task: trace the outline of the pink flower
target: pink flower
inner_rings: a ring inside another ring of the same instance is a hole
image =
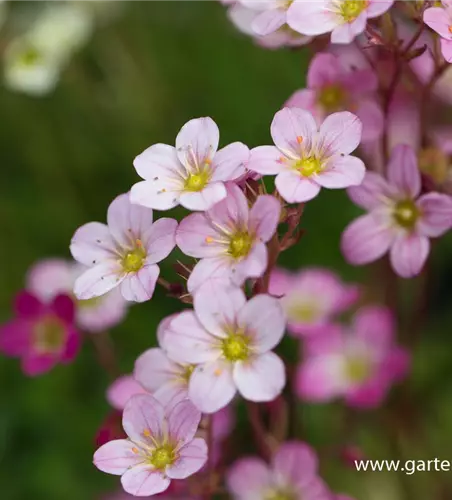
[[[203,439],[194,437],[202,415],[187,399],[166,410],[159,401],[149,395],[135,395],[127,402],[123,415],[123,426],[128,438],[108,442],[94,453],[94,464],[101,470],[110,474],[121,475],[121,483],[126,492],[136,496],[151,496],[166,490],[169,486],[172,479],[185,479],[200,470],[207,460],[207,446]]]
[[[213,413],[226,406],[232,399],[238,390],[245,399],[253,401],[271,401],[281,392],[285,384],[285,368],[280,358],[271,351],[280,341],[284,333],[285,321],[281,305],[278,300],[267,295],[257,295],[247,302],[244,292],[238,288],[226,288],[204,285],[194,297],[194,311],[185,311],[177,315],[171,322],[169,328],[165,333],[165,346],[169,357],[182,363],[189,363],[197,365],[190,377],[188,393],[193,403],[204,413]]]
[[[123,410],[131,397],[137,394],[148,394],[148,393],[139,382],[138,383],[132,375],[124,375],[119,377],[108,387],[107,394],[107,399],[109,403],[114,409]]]
[[[441,52],[446,61],[450,63],[452,62],[452,4],[449,2],[443,2],[445,8],[437,7],[432,7],[425,10],[423,18],[425,23],[433,30],[441,36]]]
[[[344,284],[333,272],[322,269],[310,268],[294,274],[279,268],[272,273],[270,278],[269,293],[277,297],[281,297],[281,302],[285,311],[288,322],[288,328],[295,336],[317,333],[334,320],[335,316],[345,311],[357,300],[359,293],[357,286]]]
[[[373,69],[356,69],[350,70],[340,57],[330,53],[319,53],[312,59],[307,76],[307,89],[296,91],[287,102],[285,107],[297,107],[311,112],[319,125],[329,113],[346,110],[353,111],[362,122],[363,127],[362,134],[362,141],[369,141],[378,139],[383,132],[384,116],[377,99],[376,92],[378,85],[378,79]]]
[[[156,264],[167,257],[175,246],[175,234],[177,223],[174,219],[162,218],[153,223],[153,214],[151,209],[131,205],[128,193],[117,197],[109,206],[107,216],[108,225],[97,222],[88,223],[78,229],[72,239],[70,248],[73,256],[80,263],[90,267],[75,281],[74,292],[79,301],[101,296],[119,285],[123,298],[130,301],[142,302],[148,300],[152,297],[159,274],[159,268]]]
[[[262,276],[267,266],[268,257],[265,243],[269,241],[275,233],[280,218],[280,203],[275,197],[268,195],[259,196],[250,210],[245,196],[238,186],[231,183],[227,186],[228,197],[206,212],[192,214],[181,221],[176,233],[176,243],[186,255],[201,259],[196,265],[191,274],[188,281],[188,290],[192,292],[208,280],[219,280],[227,284],[231,280],[238,285],[242,285],[247,278],[256,278]]]
[[[361,121],[352,113],[342,112],[329,115],[318,129],[315,119],[309,112],[296,108],[284,108],[277,112],[271,125],[271,135],[276,146],[260,146],[253,149],[247,167],[252,170],[265,175],[277,175],[275,183],[280,194],[289,203],[306,202],[317,196],[321,188],[343,188],[361,183],[364,177],[365,169],[363,162],[350,154],[360,143],[362,126]]]
[[[70,297],[63,295],[57,295],[50,304],[43,304],[38,298],[25,291],[16,296],[15,307],[16,318],[0,327],[0,351],[8,356],[20,358],[23,372],[27,375],[32,376],[38,375],[48,371],[60,362],[67,363],[73,360],[79,349],[80,339],[78,333],[73,326],[74,314],[74,306]]]
[[[368,172],[361,187],[349,189],[349,195],[355,203],[370,212],[358,218],[347,227],[342,236],[342,251],[349,262],[356,265],[364,264],[377,260],[389,251],[392,267],[397,274],[406,278],[414,276],[420,272],[428,256],[430,247],[429,238],[440,236],[452,227],[452,198],[447,195],[432,192],[419,196],[421,191],[421,179],[414,151],[409,146],[400,145],[394,148],[388,167],[387,180],[375,173]]]
[[[44,302],[49,303],[57,294],[64,294],[72,296],[75,281],[87,268],[77,263],[62,259],[46,259],[36,263],[27,273],[26,288]],[[126,314],[128,302],[124,300],[119,289],[114,289],[101,297],[85,300],[77,300],[74,296],[76,324],[82,329],[88,332],[95,333],[112,327],[121,322]]]
[[[227,487],[234,500],[254,500],[268,498],[288,498],[296,500],[331,500],[331,494],[322,479],[318,477],[318,460],[313,450],[307,445],[298,441],[284,442],[273,458],[272,462],[269,466],[262,459],[252,457],[239,459],[230,469],[226,477]]]
[[[387,11],[393,5],[393,0],[323,0],[309,1],[301,0],[294,2],[287,14],[287,22],[292,29],[305,35],[314,36],[331,32],[331,43],[349,44],[358,35],[364,32],[368,19],[378,17]]]
[[[145,180],[134,185],[131,191],[131,202],[147,207],[160,210],[167,210],[179,204],[190,210],[206,210],[227,196],[224,182],[240,178],[245,172],[244,163],[248,160],[249,152],[248,147],[239,142],[233,143],[218,151],[219,137],[218,127],[212,119],[207,117],[191,120],[183,126],[176,139],[176,147],[163,144],[156,144],[147,149],[135,159],[134,166],[140,176]]]
[[[387,309],[375,307],[361,308],[355,316],[350,331],[345,331],[339,326],[333,326],[318,335],[307,338],[305,342],[305,359],[299,367],[296,380],[298,396],[308,401],[323,402],[339,397],[343,397],[349,406],[361,408],[372,408],[381,404],[392,384],[402,379],[407,373],[409,362],[408,352],[394,344],[394,326],[393,317]]]

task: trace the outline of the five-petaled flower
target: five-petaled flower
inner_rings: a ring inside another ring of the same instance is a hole
[[[444,7],[439,7],[435,6],[425,10],[423,18],[424,22],[432,29],[442,37],[440,41],[441,47],[441,51],[443,56],[447,62],[452,63],[452,3],[444,1],[443,4]]]
[[[274,197],[270,195],[260,195],[250,210],[247,198],[239,187],[229,182],[227,186],[228,197],[204,213],[194,213],[182,220],[176,232],[176,242],[180,249],[187,255],[201,259],[194,268],[188,280],[188,289],[191,293],[196,290],[207,281],[213,280],[228,285],[231,281],[240,286],[249,277],[256,278],[263,275],[267,266],[268,254],[265,243],[269,241],[275,233],[280,217],[280,202]]]
[[[280,341],[284,333],[285,323],[284,313],[278,299],[263,294],[255,296],[248,301],[243,291],[238,288],[224,288],[206,285],[197,292],[194,298],[194,311],[185,311],[177,315],[170,323],[165,335],[165,348],[172,360],[197,365],[190,376],[188,392],[190,400],[204,413],[213,413],[227,405],[238,390],[244,398],[253,401],[272,401],[282,390],[285,383],[285,368],[280,358],[271,351]]]
[[[362,124],[358,117],[349,112],[334,113],[328,116],[318,129],[315,119],[310,112],[297,108],[284,108],[277,112],[271,125],[271,135],[276,146],[261,146],[253,148],[247,168],[264,175],[277,175],[275,182],[278,191],[287,202],[291,203],[308,201],[317,196],[321,188],[342,188],[361,184],[365,174],[365,166],[359,158],[350,155],[358,146],[361,138]]]
[[[428,256],[430,248],[429,238],[441,236],[452,227],[452,198],[448,195],[432,192],[421,195],[421,178],[414,150],[405,144],[394,147],[387,169],[387,180],[378,174],[371,172],[367,173],[362,185],[348,190],[349,196],[355,203],[369,212],[352,222],[345,230],[342,236],[342,252],[349,262],[356,265],[366,264],[378,259],[389,251],[392,267],[398,275],[407,278],[419,274]]]
[[[119,286],[125,300],[140,302],[148,300],[152,297],[159,274],[159,268],[156,264],[168,256],[175,245],[175,234],[177,223],[174,219],[162,218],[153,223],[153,213],[151,209],[131,204],[127,193],[117,197],[109,206],[107,216],[108,225],[97,222],[88,223],[79,228],[73,236],[70,247],[73,257],[79,262],[90,267],[75,281],[74,292],[77,298],[84,300],[100,296]]]
[[[187,398],[166,409],[154,396],[141,394],[133,396],[127,403],[123,415],[123,426],[128,438],[110,441],[98,449],[94,455],[94,465],[104,472],[121,476],[121,482],[125,491],[136,496],[150,496],[166,490],[169,486],[172,479],[185,479],[200,470],[207,460],[207,447],[203,438],[194,438],[202,415]]]
[[[176,147],[163,144],[156,144],[147,149],[135,159],[134,166],[140,176],[145,180],[134,185],[131,190],[131,202],[147,207],[160,210],[167,210],[179,204],[190,210],[206,210],[227,196],[224,182],[241,178],[246,172],[244,165],[249,155],[249,148],[240,142],[233,143],[217,151],[219,142],[219,129],[210,117],[191,120],[183,126],[176,139]]]

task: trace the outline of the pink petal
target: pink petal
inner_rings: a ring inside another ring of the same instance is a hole
[[[159,219],[143,233],[142,240],[144,246],[147,252],[146,264],[155,264],[165,259],[171,252],[174,248],[176,243],[175,239],[175,235],[177,227],[177,223],[176,219],[166,218]]]
[[[25,290],[23,290],[17,294],[14,300],[14,310],[17,315],[21,318],[26,319],[33,319],[39,316],[44,312],[45,308],[41,302],[36,296]]]
[[[452,63],[452,40],[449,40],[441,39],[440,43],[441,47],[441,52],[444,58],[448,63]]]
[[[449,28],[451,21],[445,9],[440,7],[431,7],[424,11],[423,19],[425,23],[443,38],[451,40],[451,34]]]
[[[290,158],[300,158],[303,151],[310,152],[313,145],[313,141],[317,132],[317,125],[314,119],[310,112],[296,108],[284,108],[275,114],[274,118],[271,125],[271,134],[274,142],[280,151]]]
[[[384,307],[372,306],[367,306],[358,310],[353,320],[353,330],[357,339],[359,339],[366,345],[370,347],[378,354],[385,352],[390,348],[395,334],[395,319],[390,310]]]
[[[187,288],[190,293],[194,292],[209,281],[215,282],[223,286],[230,284],[233,264],[233,259],[226,255],[214,258],[205,258],[200,260],[193,269],[187,282]]]
[[[224,245],[216,243],[221,236],[218,231],[209,221],[204,214],[198,213],[194,213],[184,218],[179,225],[177,229],[175,238],[177,244],[184,254],[195,258],[214,257],[223,251]]]
[[[420,197],[417,203],[417,206],[422,214],[418,224],[418,230],[420,234],[430,237],[439,237],[449,230],[452,226],[452,198],[448,195],[436,193],[429,193]]]
[[[235,266],[232,270],[231,279],[233,284],[237,286],[241,286],[247,278],[257,278],[262,276],[267,268],[268,258],[267,246],[263,243],[259,241],[253,245],[248,255]]]
[[[193,311],[184,311],[179,314],[171,321],[169,329],[165,332],[165,348],[172,359],[183,364],[190,363],[202,363],[216,359],[219,354],[217,349],[215,349],[216,339],[201,325]]]
[[[283,163],[281,161],[281,151],[277,148],[273,146],[259,146],[250,150],[250,157],[246,166],[250,170],[265,175],[276,175],[284,169]]]
[[[153,470],[149,464],[145,463],[133,467],[127,470],[121,477],[121,484],[125,491],[135,496],[146,497],[160,493],[166,490],[170,484],[170,479],[158,471]]]
[[[143,234],[152,226],[153,218],[153,213],[151,209],[131,204],[129,193],[120,195],[112,201],[108,209],[107,216],[108,229],[113,237],[120,247],[127,248],[135,246],[135,239],[141,239]]]
[[[317,149],[324,156],[329,157],[338,154],[348,155],[356,149],[360,143],[362,130],[362,124],[359,118],[355,115],[347,111],[331,114],[325,119],[320,128]]]
[[[213,362],[197,366],[191,376],[189,383],[189,398],[202,413],[214,413],[229,404],[236,392],[236,388],[232,376],[231,364],[222,360],[218,360]]]
[[[268,242],[275,233],[279,222],[281,210],[281,202],[273,196],[269,195],[260,195],[257,199],[250,211],[249,220],[249,225],[251,232],[255,234],[261,241]]]
[[[74,301],[71,297],[67,295],[59,294],[54,298],[52,302],[51,307],[56,316],[61,319],[66,323],[70,324],[73,323],[75,314],[75,305]]]
[[[160,180],[173,178],[177,178],[184,170],[178,159],[175,148],[165,144],[155,144],[136,157],[134,161],[134,166],[137,172],[143,179],[151,181],[155,179]]]
[[[429,239],[427,237],[414,234],[403,234],[396,239],[391,248],[390,257],[391,263],[394,270],[399,276],[406,278],[412,277],[420,273],[427,259],[430,249]]]
[[[331,37],[331,43],[338,44],[348,44],[352,42],[356,36],[362,33],[365,29],[367,21],[367,16],[366,12],[362,12],[357,18],[350,23],[346,22],[338,25],[332,32]]]
[[[198,319],[207,331],[219,338],[225,338],[226,335],[225,330],[229,326],[235,326],[237,315],[246,303],[246,297],[244,293],[240,288],[230,287],[221,287],[208,283],[200,288],[200,290],[195,294],[194,301],[194,308]]]
[[[174,442],[179,444],[188,443],[193,439],[198,428],[201,418],[201,412],[194,406],[192,402],[187,399],[184,400],[179,402],[171,409],[167,418],[168,424],[168,430],[170,438],[174,440]]]
[[[208,210],[214,205],[225,198],[227,194],[225,186],[222,182],[214,182],[207,185],[203,190],[198,192],[184,191],[180,196],[180,204],[189,210],[202,211]]]
[[[90,267],[109,259],[117,258],[116,247],[107,225],[96,222],[91,222],[80,227],[75,233],[71,241],[70,250],[75,260]]]
[[[0,326],[0,351],[8,356],[14,356],[23,357],[28,351],[30,346],[31,338],[33,331],[33,322],[19,319],[18,320],[14,320]]]
[[[153,447],[152,438],[159,438],[164,435],[164,422],[165,416],[164,409],[160,402],[150,395],[144,394],[139,394],[131,397],[126,404],[123,414],[122,424],[125,431],[129,438],[136,443],[146,443]]]
[[[273,9],[265,10],[256,17],[252,23],[252,29],[257,35],[261,36],[265,36],[270,34],[276,31],[284,25],[286,21],[286,10],[282,9]]]
[[[325,325],[323,329],[315,334],[306,338],[304,344],[304,351],[306,358],[317,357],[322,357],[328,355],[339,355],[345,350],[345,335],[342,326],[337,324],[332,323],[328,325]]]
[[[126,439],[122,439],[118,440],[112,440],[100,447],[95,453],[93,459],[94,465],[100,470],[107,473],[115,475],[123,475],[128,469],[137,465],[143,461],[143,457],[137,454],[132,451],[135,446],[132,442]]]
[[[248,161],[250,153],[249,148],[241,142],[235,142],[221,149],[216,153],[212,163],[212,168],[213,170],[211,180],[212,182],[223,181],[228,181],[237,179],[246,173],[245,164]]]
[[[178,403],[183,400],[187,400],[188,396],[188,381],[180,378],[174,380],[164,385],[159,387],[153,394],[156,399],[164,406],[166,410],[173,407]]]
[[[164,351],[158,348],[151,348],[139,356],[135,362],[134,371],[134,376],[137,386],[141,385],[153,394],[161,386],[178,378],[183,371],[182,367],[170,360]]]
[[[362,135],[362,142],[373,141],[379,139],[383,133],[384,123],[384,116],[381,107],[376,101],[369,99],[364,99],[359,101],[357,105],[356,114],[361,121],[363,126]]]
[[[207,461],[208,451],[207,446],[203,438],[196,438],[178,451],[178,460],[171,466],[166,469],[166,472],[169,477],[173,479],[184,479],[196,473],[204,466]]]
[[[316,476],[318,468],[318,460],[316,455],[312,448],[302,442],[294,441],[290,441],[282,444],[273,458],[273,469],[278,476],[283,477],[290,482],[290,484],[303,486],[307,484]]]
[[[277,299],[265,294],[261,294],[255,296],[247,302],[238,314],[237,321],[238,326],[244,328],[247,332],[252,333],[252,343],[253,351],[260,353],[266,352],[274,348],[281,340],[284,334],[285,326],[285,316],[280,301]]]
[[[339,156],[329,161],[327,167],[316,176],[316,182],[323,187],[328,188],[337,189],[360,185],[364,178],[366,171],[365,166],[361,159],[353,156]]]
[[[411,360],[410,354],[407,350],[403,348],[393,347],[384,361],[383,365],[383,369],[390,379],[394,381],[399,381],[403,380],[406,376],[410,368],[410,364]]]
[[[209,210],[206,215],[216,226],[224,228],[229,231],[233,228],[246,228],[248,224],[248,218],[249,214],[248,201],[242,190],[235,183],[229,182],[226,185],[227,193],[227,197]]]
[[[107,394],[107,400],[112,407],[119,410],[123,410],[127,402],[134,395],[144,393],[146,392],[141,385],[136,381],[132,375],[125,375],[118,378],[108,387]]]
[[[267,352],[256,356],[244,362],[240,361],[235,364],[233,372],[233,378],[239,392],[245,399],[256,402],[273,401],[282,391],[286,382],[285,366],[281,359],[277,355],[272,352]]]
[[[394,0],[373,0],[368,3],[367,7],[366,12],[368,18],[373,18],[381,15],[387,11],[394,4]]]
[[[388,151],[391,152],[395,146],[402,144],[411,146],[416,152],[420,146],[419,140],[420,136],[420,118],[419,105],[410,93],[401,89],[396,89],[393,98],[390,103],[386,123],[386,131],[388,138]]]
[[[72,292],[74,277],[74,270],[75,264],[67,260],[54,258],[56,259],[45,259],[38,262],[27,272],[26,283],[26,288],[42,300],[47,302],[59,293]]]
[[[301,89],[292,94],[290,98],[285,102],[284,106],[290,108],[294,107],[302,109],[308,111],[313,115],[317,122],[322,121],[318,119],[320,114],[321,116],[321,112],[317,103],[316,96],[316,91],[309,89]]]
[[[197,166],[202,166],[207,161],[212,160],[218,148],[219,138],[219,131],[215,122],[209,116],[204,118],[192,119],[183,126],[176,138],[176,147],[178,158],[184,165]]]
[[[374,377],[368,380],[362,385],[352,388],[347,392],[345,400],[347,405],[357,408],[364,409],[371,409],[376,408],[381,404],[387,393],[389,388],[389,383],[387,379],[383,377]]]
[[[367,171],[363,181],[359,186],[353,186],[348,189],[347,192],[352,201],[357,205],[369,211],[377,208],[381,206],[392,197],[392,191],[386,180],[380,175],[374,172]]]
[[[336,27],[339,22],[337,15],[329,9],[330,0],[318,0],[307,2],[303,1],[299,2],[294,2],[289,9],[287,13],[287,24],[294,30],[305,35],[318,35],[330,32]]]
[[[319,184],[308,178],[300,176],[297,172],[286,171],[288,172],[283,172],[277,175],[275,182],[276,187],[283,199],[289,203],[299,203],[309,201],[317,196],[321,188]]]
[[[121,292],[125,300],[136,302],[143,302],[151,299],[153,295],[160,271],[159,266],[155,265],[146,265],[136,273],[129,273],[123,280],[121,284]]]
[[[394,239],[394,232],[376,212],[372,212],[358,218],[346,227],[342,235],[341,242],[341,249],[347,261],[355,265],[362,265],[376,260],[383,256],[389,249]]]
[[[415,152],[410,146],[404,145],[398,145],[393,149],[387,169],[387,174],[389,183],[392,184],[405,195],[411,198],[417,197],[419,195],[421,188],[421,178],[418,166],[417,158]]]
[[[77,279],[74,285],[74,295],[80,300],[85,300],[104,295],[122,282],[125,276],[122,272],[121,266],[115,261],[106,261],[87,270]]]
[[[131,187],[130,197],[131,203],[152,209],[159,210],[168,210],[178,205],[179,203],[180,194],[183,188],[183,180],[178,184],[171,180],[157,178],[159,179],[155,181],[142,181],[135,184]]]
[[[317,53],[312,59],[308,70],[307,79],[307,84],[310,89],[316,88],[320,88],[326,85],[337,83],[340,76],[343,71],[339,58],[332,54],[324,52],[326,53]]]
[[[50,370],[55,366],[58,361],[56,357],[52,355],[40,354],[29,354],[22,358],[21,365],[23,371],[26,375],[31,376],[35,376],[40,375]]]
[[[267,465],[260,459],[251,457],[237,460],[229,470],[226,476],[226,481],[228,489],[234,497],[239,500],[256,499],[260,498],[262,492],[268,489],[271,484],[272,474]]]
[[[82,339],[78,331],[71,327],[70,327],[66,333],[67,337],[65,346],[60,359],[62,363],[70,363],[76,357],[80,350],[81,344]]]
[[[290,289],[293,285],[293,275],[288,271],[282,268],[277,268],[272,271],[270,276],[269,289],[269,294],[276,297],[280,297],[286,294]]]

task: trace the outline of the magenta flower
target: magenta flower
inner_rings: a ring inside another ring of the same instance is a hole
[[[20,358],[22,370],[26,375],[33,376],[41,374],[50,370],[58,363],[68,363],[74,359],[79,349],[80,340],[79,335],[73,325],[74,317],[74,305],[70,297],[63,295],[58,295],[48,304],[44,304],[37,297],[25,291],[16,296],[15,307],[16,318],[0,327],[0,351],[8,356]]]
[[[340,111],[353,111],[361,121],[363,126],[362,133],[362,141],[370,141],[378,139],[383,132],[384,118],[376,93],[378,86],[378,78],[372,69],[351,69],[336,55],[329,53],[318,53],[312,59],[307,76],[307,89],[296,91],[286,103],[286,107],[295,107],[311,111],[319,126],[329,113]]]
[[[261,146],[253,148],[247,168],[264,175],[277,175],[275,183],[280,194],[288,203],[296,203],[308,201],[317,196],[321,187],[337,189],[361,184],[366,171],[363,162],[350,154],[360,143],[362,126],[361,121],[352,113],[342,112],[329,115],[318,129],[315,119],[309,112],[298,108],[284,108],[277,112],[271,125],[271,135],[276,146]]]
[[[441,51],[443,56],[447,62],[452,63],[452,4],[443,1],[444,8],[440,7],[432,7],[425,10],[423,18],[424,22],[433,30],[440,35]]]
[[[44,259],[34,264],[27,274],[26,289],[48,304],[57,294],[65,294],[72,297],[75,281],[87,268],[77,263],[62,259]],[[115,288],[103,296],[87,300],[77,300],[74,296],[75,310],[75,321],[78,327],[90,333],[95,333],[112,327],[121,322],[126,314],[128,302],[122,296],[119,289]]]
[[[156,264],[168,256],[175,245],[175,234],[177,223],[174,219],[162,218],[153,223],[153,213],[151,209],[131,205],[128,193],[117,197],[109,206],[107,216],[108,225],[97,222],[88,223],[78,229],[72,239],[70,248],[73,256],[80,263],[90,267],[75,281],[74,292],[79,301],[101,296],[119,285],[123,298],[130,301],[142,302],[148,300],[152,297],[159,274],[159,268]]]
[[[361,408],[373,408],[381,404],[392,384],[399,381],[406,375],[409,364],[409,356],[407,351],[395,345],[395,337],[393,317],[387,309],[375,307],[361,308],[355,316],[350,331],[345,331],[339,326],[332,326],[318,335],[309,337],[305,341],[305,358],[299,367],[296,379],[296,387],[298,395],[307,401],[324,402],[343,396],[349,406]]]
[[[377,260],[389,251],[392,267],[397,274],[406,278],[414,276],[420,272],[428,256],[430,248],[429,238],[440,236],[452,227],[452,198],[447,195],[432,192],[419,196],[421,191],[421,178],[413,148],[403,145],[394,147],[388,166],[387,180],[375,173],[368,172],[361,187],[348,189],[349,197],[357,204],[370,212],[358,218],[347,227],[343,233],[341,246],[344,255],[349,262],[356,265],[364,264]]]
[[[238,390],[245,399],[253,401],[271,401],[281,392],[285,384],[285,368],[280,358],[271,351],[280,341],[284,333],[285,321],[282,308],[278,300],[267,295],[257,295],[247,302],[245,295],[241,289],[237,288],[228,289],[207,285],[202,287],[194,297],[194,311],[185,311],[174,317],[165,333],[165,347],[170,358],[182,363],[197,364],[190,376],[188,394],[192,402],[204,413],[213,413],[226,406],[232,399]]]
[[[294,30],[305,35],[314,36],[331,32],[331,43],[350,44],[356,36],[364,32],[366,28],[367,20],[382,15],[392,6],[395,0],[321,0],[309,1],[301,0],[294,2],[287,14],[287,23]]]
[[[277,297],[281,297],[281,302],[285,311],[288,323],[288,330],[297,336],[317,333],[330,324],[337,315],[345,311],[358,299],[359,291],[357,286],[344,284],[334,273],[324,269],[310,268],[294,274],[281,269],[274,270],[270,278],[269,293]]]
[[[207,446],[203,439],[194,437],[201,418],[200,412],[187,400],[182,401],[172,407],[165,410],[161,403],[150,395],[135,395],[127,402],[123,415],[123,426],[128,438],[108,442],[97,450],[94,455],[94,463],[97,468],[107,473],[121,476],[121,483],[126,492],[136,496],[151,496],[166,490],[169,486],[172,479],[185,479],[200,470],[207,460]]]
[[[242,285],[247,278],[256,278],[262,276],[267,266],[268,257],[265,243],[269,241],[276,231],[280,215],[280,203],[275,197],[268,195],[259,196],[250,210],[245,196],[238,186],[231,183],[227,187],[228,197],[206,212],[192,214],[183,219],[176,232],[176,242],[180,249],[187,255],[201,259],[196,265],[191,274],[188,281],[188,290],[192,292],[208,280],[219,280],[227,284],[231,280],[238,285]]]
[[[249,157],[249,149],[244,144],[237,142],[231,144],[218,151],[219,137],[218,127],[212,119],[207,117],[191,120],[183,126],[176,138],[176,147],[163,144],[157,144],[150,147],[137,157],[134,162],[135,169],[144,180],[134,185],[131,191],[131,202],[147,207],[159,210],[167,210],[179,204],[190,210],[206,210],[227,196],[224,182],[240,178],[245,172],[244,164]]]
[[[262,459],[252,457],[240,459],[233,464],[226,477],[227,487],[234,500],[282,499],[305,500],[331,500],[331,493],[323,481],[318,475],[318,462],[315,452],[307,445],[298,441],[284,442],[273,458],[272,462],[269,466]]]
[[[107,400],[112,407],[117,410],[123,410],[131,397],[138,394],[149,394],[135,379],[132,375],[123,375],[114,380],[107,390]]]

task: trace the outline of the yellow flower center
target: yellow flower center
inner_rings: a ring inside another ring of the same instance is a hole
[[[195,366],[196,365],[186,365],[188,366],[184,367],[184,372],[182,375],[183,380],[187,382],[188,382],[194,370]]]
[[[317,97],[318,101],[322,108],[328,112],[333,112],[339,110],[343,107],[346,95],[346,93],[343,87],[339,85],[335,84],[331,84],[326,86],[321,89]]]
[[[149,463],[157,469],[161,470],[174,463],[176,456],[174,449],[168,444],[158,447],[153,450],[149,459]]]
[[[20,54],[19,61],[21,65],[26,66],[32,66],[38,62],[41,58],[41,55],[39,51],[34,47],[33,46],[29,46]]]
[[[295,163],[295,168],[302,176],[307,177],[319,172],[323,168],[320,160],[314,156],[310,156],[300,160]]]
[[[318,317],[319,313],[318,308],[314,302],[294,302],[288,305],[287,310],[287,315],[291,320],[304,323],[311,323]]]
[[[190,191],[195,192],[201,191],[206,186],[209,181],[211,175],[211,171],[208,164],[196,173],[190,173],[188,177],[185,181],[184,187],[186,191]]]
[[[273,489],[266,492],[263,497],[263,500],[294,500],[299,497],[296,495],[292,492],[287,490],[288,491],[281,489]]]
[[[222,341],[222,347],[223,353],[226,359],[233,362],[238,361],[242,361],[247,359],[249,355],[249,339],[241,332],[235,332],[230,334],[227,338]]]
[[[143,247],[141,240],[136,240],[136,247],[131,251],[125,254],[122,260],[122,265],[124,272],[129,273],[137,272],[143,267],[145,260],[147,256],[145,249]]]
[[[238,259],[247,255],[251,249],[253,242],[253,238],[247,231],[235,233],[230,240],[228,252],[233,258]]]
[[[343,19],[348,23],[353,22],[363,11],[367,6],[367,0],[341,0],[339,7],[339,12]]]
[[[65,328],[61,321],[57,318],[52,316],[48,316],[35,325],[33,332],[33,345],[38,351],[46,353],[53,353],[61,351],[65,341]]]
[[[346,370],[347,378],[351,381],[357,383],[363,382],[370,376],[371,372],[371,368],[368,362],[364,358],[352,357],[347,360]]]
[[[409,199],[408,200],[404,200],[397,203],[393,212],[393,216],[398,225],[402,226],[403,228],[411,230],[415,226],[420,214],[418,209],[413,200]]]
[[[88,309],[94,308],[98,306],[102,300],[102,297],[92,297],[94,298],[83,300],[76,300],[77,306]]]

